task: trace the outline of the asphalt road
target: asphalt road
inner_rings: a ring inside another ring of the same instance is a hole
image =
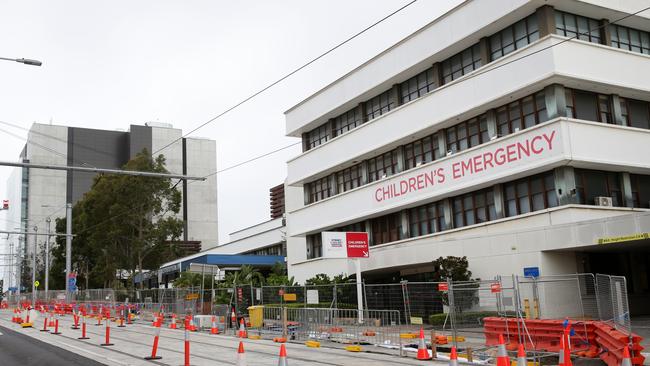
[[[0,326],[0,365],[5,366],[77,366],[93,366],[101,364],[79,355],[51,345],[21,334],[7,328]]]

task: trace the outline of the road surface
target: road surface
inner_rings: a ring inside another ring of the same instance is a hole
[[[56,347],[33,338],[16,332],[0,325],[0,365],[5,366],[41,366],[45,365],[52,366],[93,366],[102,364],[68,351],[62,348]],[[35,328],[28,331],[37,331]]]

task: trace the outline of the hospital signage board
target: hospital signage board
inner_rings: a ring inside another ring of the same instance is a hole
[[[369,258],[369,240],[367,232],[322,232],[323,253],[323,257],[328,258]]]

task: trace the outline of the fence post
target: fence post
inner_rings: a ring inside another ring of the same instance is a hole
[[[334,289],[333,298],[334,308],[338,308],[337,299],[337,285],[338,284],[334,283]]]
[[[283,306],[282,307],[281,309],[282,313],[282,320],[283,338],[287,339],[288,335],[287,326],[287,308]]]
[[[452,340],[455,347],[458,348],[457,341],[457,334],[455,318],[454,293],[453,295],[453,283],[450,278],[447,278],[448,290],[448,297],[450,317],[450,321],[452,329]]]

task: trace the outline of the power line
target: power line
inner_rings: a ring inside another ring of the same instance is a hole
[[[152,156],[170,146],[180,140],[186,137],[216,120],[226,114],[242,105],[276,85],[300,71],[327,55],[354,39],[391,17],[408,7],[418,0],[413,0],[404,5],[375,22],[331,48],[280,78],[240,101],[193,129],[180,137],[173,140],[166,145],[152,153]]]

